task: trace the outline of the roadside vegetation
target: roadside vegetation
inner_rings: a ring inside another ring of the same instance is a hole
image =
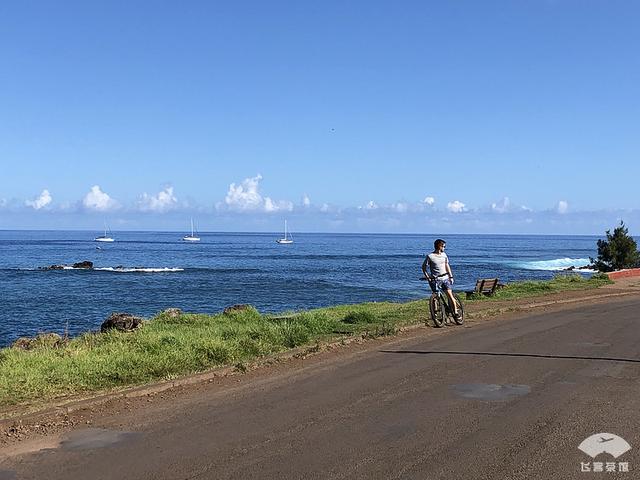
[[[633,237],[629,235],[628,229],[622,221],[612,234],[610,230],[605,231],[606,239],[597,240],[598,258],[596,259],[591,258],[591,261],[599,271],[607,272],[617,270],[631,268],[640,267],[640,253],[637,248],[637,244]]]
[[[428,304],[426,299],[403,303],[386,302],[336,306],[303,312],[292,312],[280,315],[262,315],[253,308],[226,314],[211,315],[182,313],[160,313],[134,332],[124,333],[114,330],[103,333],[86,333],[72,339],[61,339],[56,335],[43,334],[30,341],[0,350],[0,406],[46,401],[54,398],[158,381],[207,370],[219,366],[234,366],[242,372],[247,363],[260,357],[302,346],[312,349],[320,342],[355,336],[376,337],[394,334],[402,326],[427,322]],[[558,276],[550,281],[513,283],[498,290],[493,298],[471,298],[467,303],[517,299],[567,290],[596,288],[610,282],[605,275],[595,275],[590,279],[575,274]]]
[[[507,284],[497,289],[495,293],[490,297],[482,295],[473,295],[467,300],[476,301],[496,301],[513,300],[521,298],[550,294],[570,290],[577,290],[595,288],[608,284],[613,283],[606,274],[601,273],[597,273],[593,275],[588,279],[576,273],[569,273],[565,274],[557,274],[552,280],[546,281],[524,281]]]

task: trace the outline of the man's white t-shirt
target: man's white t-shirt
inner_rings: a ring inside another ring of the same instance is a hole
[[[445,252],[440,253],[431,253],[427,255],[428,264],[432,275],[436,277],[443,276],[447,274],[446,265],[448,262],[448,258]]]

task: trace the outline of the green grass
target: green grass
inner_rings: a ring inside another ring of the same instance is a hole
[[[181,314],[177,317],[161,314],[146,322],[143,327],[131,333],[87,333],[69,340],[43,336],[32,343],[31,349],[5,348],[0,350],[0,405],[12,405],[33,401],[43,401],[63,396],[141,384],[207,370],[217,366],[235,365],[242,371],[248,361],[296,347],[358,334],[368,338],[394,334],[400,326],[426,322],[428,315],[427,301],[420,300],[406,303],[381,302],[338,306],[278,316],[261,315],[253,309],[225,315]],[[514,283],[500,290],[495,296],[496,300],[514,299],[566,290],[598,287],[610,281],[597,277],[590,280],[575,275],[557,277],[552,281]],[[467,302],[484,302],[493,300],[481,298]]]
[[[489,297],[482,295],[475,295],[471,297],[472,300],[491,301],[499,301],[515,299],[533,296],[537,296],[571,290],[577,290],[595,288],[613,283],[605,274],[595,274],[588,279],[577,273],[564,273],[558,274],[551,280],[547,281],[531,281],[515,282],[497,290],[493,296]]]

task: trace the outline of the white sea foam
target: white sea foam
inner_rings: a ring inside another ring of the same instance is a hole
[[[541,270],[552,271],[565,270],[570,267],[575,267],[576,269],[590,264],[591,262],[589,258],[557,258],[559,259],[518,262],[513,264],[514,267],[530,270]],[[592,270],[581,269],[578,271],[589,272]]]
[[[128,273],[137,272],[149,273],[172,272],[180,272],[185,270],[183,268],[161,267],[157,268],[149,267],[98,267],[93,270],[101,271],[105,271],[121,273]]]

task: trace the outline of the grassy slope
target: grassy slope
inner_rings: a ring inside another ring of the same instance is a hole
[[[373,336],[393,334],[399,326],[426,322],[428,315],[427,301],[422,300],[404,303],[372,303],[338,306],[279,316],[263,316],[254,310],[225,315],[182,314],[175,318],[160,313],[134,333],[86,333],[61,345],[52,345],[43,338],[40,346],[28,351],[16,348],[0,349],[0,405],[9,405],[35,400],[39,401],[67,395],[173,378],[223,365],[238,365],[261,356],[320,341],[358,333]],[[487,302],[541,295],[564,290],[596,288],[611,281],[604,278],[585,279],[577,275],[555,277],[552,281],[514,283],[498,291],[495,297],[472,299],[467,302]]]

